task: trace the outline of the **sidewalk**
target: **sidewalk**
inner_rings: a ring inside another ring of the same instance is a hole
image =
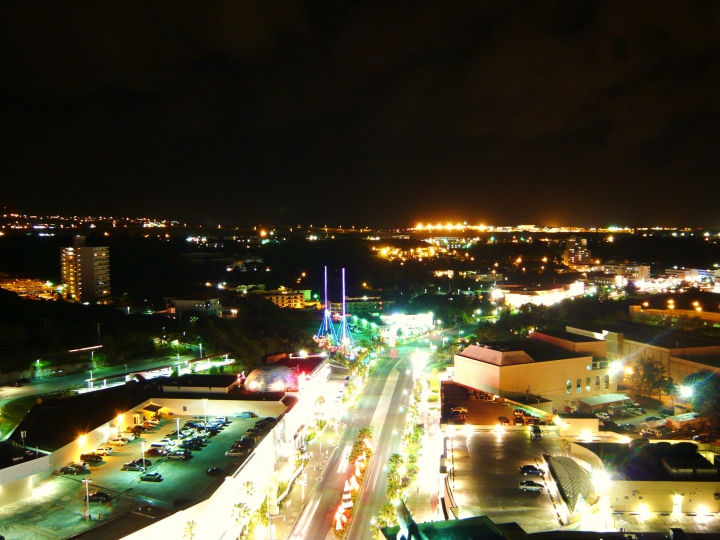
[[[436,427],[434,433],[424,432],[422,443],[422,453],[419,457],[417,464],[419,469],[417,478],[414,483],[409,486],[408,497],[405,503],[415,522],[419,523],[442,520],[438,500],[440,459],[443,447],[443,433]]]
[[[284,521],[281,517],[273,519],[276,540],[285,540],[289,538],[293,528],[303,511],[305,504],[309,499],[323,473],[323,468],[327,463],[331,454],[337,446],[337,442],[344,432],[346,425],[338,421],[337,431],[328,425],[325,431],[308,444],[306,451],[312,455],[288,496],[283,502],[282,508],[278,515],[285,516]],[[307,479],[307,486],[302,485],[303,476]]]

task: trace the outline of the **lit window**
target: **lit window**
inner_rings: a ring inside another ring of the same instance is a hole
[[[595,382],[596,391],[599,391],[600,389],[600,377],[596,375]]]
[[[604,378],[604,389],[609,389],[610,379],[609,375],[605,375]]]
[[[567,383],[567,393],[569,396],[572,392],[572,384],[571,380],[568,380]]]
[[[576,384],[576,389],[578,394],[582,393],[581,392],[582,381],[581,379],[577,379]]]

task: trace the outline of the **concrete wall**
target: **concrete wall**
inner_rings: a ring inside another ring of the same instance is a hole
[[[594,436],[599,435],[599,419],[595,418],[572,418],[564,417],[557,428],[557,432],[560,437],[576,437],[588,433]]]
[[[138,411],[150,403],[162,406],[161,414],[166,418],[175,416],[184,417],[202,417],[207,413],[208,419],[217,416],[234,416],[245,411],[255,412],[259,417],[276,417],[285,412],[287,407],[280,401],[256,401],[244,400],[240,401],[228,400],[214,400],[208,397],[206,406],[202,405],[204,400],[195,398],[176,398],[168,396],[159,398],[153,398],[133,409]]]
[[[500,380],[500,367],[475,360],[466,358],[459,355],[454,356],[455,373],[454,380],[458,383],[477,390],[481,390],[492,394],[501,395]]]
[[[604,387],[604,379],[608,372],[608,368],[602,369],[588,370],[588,366],[592,366],[592,356],[562,360],[503,366],[499,366],[455,355],[455,381],[471,388],[503,396],[508,396],[527,393],[534,394],[552,401],[552,406],[557,410],[561,410],[577,401],[578,398],[617,392],[617,377],[610,377],[609,389]],[[567,380],[571,380],[571,393],[567,394]],[[586,390],[587,377],[590,377],[590,392]],[[581,380],[580,394],[577,391],[577,379]],[[596,385],[596,377],[600,377],[599,391]]]
[[[612,481],[612,485],[609,496],[609,501],[614,511],[635,512],[667,512],[696,513],[704,515],[709,512],[716,513],[720,512],[720,500],[715,500],[715,494],[720,493],[720,481]]]

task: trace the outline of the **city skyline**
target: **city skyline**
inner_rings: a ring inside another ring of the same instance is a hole
[[[717,94],[720,41],[716,31],[720,10],[715,4],[670,6],[590,2],[534,5],[421,3],[408,7],[368,2],[317,9],[298,1],[272,6],[233,4],[164,8],[160,6],[100,8],[91,4],[70,7],[17,5],[3,7],[0,98],[5,112],[0,119],[0,175],[6,188],[3,204],[12,210],[43,215],[148,215],[194,223],[254,223],[414,227],[418,223],[532,223],[541,226],[676,226],[720,228],[712,195],[716,183],[719,104]]]

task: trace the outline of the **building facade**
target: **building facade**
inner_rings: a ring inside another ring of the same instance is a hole
[[[63,248],[61,252],[61,276],[64,287],[63,292],[65,299],[76,302],[106,304],[110,302],[111,291],[110,286],[110,264],[109,247],[84,247],[84,237],[75,237],[73,247]]]
[[[564,251],[564,264],[568,266],[585,265],[591,264],[591,252],[587,246],[587,239],[573,236],[567,239],[566,244],[566,248]]]

